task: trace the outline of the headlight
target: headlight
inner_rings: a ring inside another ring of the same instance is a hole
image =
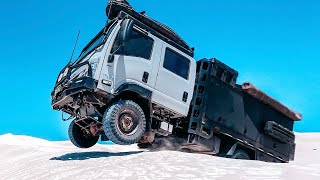
[[[58,78],[57,82],[60,82],[63,76],[63,73],[61,73]]]
[[[81,66],[81,67],[74,69],[71,71],[71,75],[69,80],[71,80],[85,76],[89,75],[88,74],[88,66]]]
[[[85,76],[89,75],[88,74],[88,70],[86,69],[84,69],[84,70],[80,72],[77,76],[79,78]]]
[[[60,74],[58,78],[58,82],[60,82],[61,81],[63,77],[67,76],[68,70],[68,68],[67,68],[61,73]]]

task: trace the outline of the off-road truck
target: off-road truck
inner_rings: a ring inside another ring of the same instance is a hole
[[[138,13],[125,1],[110,1],[107,7],[107,15],[109,19],[106,25],[83,49],[76,61],[68,63],[60,72],[51,96],[53,109],[63,111],[71,116],[65,120],[72,120],[69,129],[69,136],[72,143],[81,148],[89,148],[96,144],[99,138],[103,140],[109,140],[117,144],[126,145],[137,143],[141,145],[152,144],[155,138],[162,136],[170,136],[182,140],[181,147],[192,151],[199,151],[226,157],[245,159],[253,159],[274,162],[286,162],[293,160],[295,148],[293,128],[294,121],[301,119],[301,115],[291,110],[248,83],[241,85],[236,84],[238,72],[216,59],[204,59],[197,61],[193,58],[194,50],[173,31],[164,25],[146,16],[144,12]]]

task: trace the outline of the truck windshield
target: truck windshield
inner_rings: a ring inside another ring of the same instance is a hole
[[[110,22],[107,26],[100,31],[85,47],[80,54],[80,55],[76,61],[73,63],[75,64],[79,62],[85,57],[89,54],[94,50],[100,46],[104,44],[102,43],[106,41],[104,40],[107,40],[111,33],[116,23],[114,22]]]

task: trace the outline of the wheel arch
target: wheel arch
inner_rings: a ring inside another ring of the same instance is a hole
[[[224,157],[232,157],[232,156],[236,150],[240,150],[238,149],[245,151],[249,156],[251,160],[255,160],[256,158],[256,151],[255,149],[248,146],[242,143],[231,137],[225,135],[221,135],[223,136],[220,136],[221,140],[220,150],[219,154]]]
[[[133,83],[126,83],[117,88],[115,92],[115,96],[120,96],[126,93],[135,93],[139,96],[150,101],[152,95],[152,91],[145,88],[137,84]]]
[[[247,153],[249,156],[251,160],[255,160],[256,158],[256,151],[254,149],[250,148],[247,146],[241,143],[237,142],[231,147],[232,148],[228,151],[227,156],[229,156],[229,157],[233,155],[235,151],[240,150],[241,150]]]
[[[237,149],[241,149],[245,151],[249,156],[251,160],[256,160],[256,150],[241,143],[239,143]]]

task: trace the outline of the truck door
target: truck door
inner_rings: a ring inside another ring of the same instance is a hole
[[[152,101],[157,104],[169,109],[180,114],[180,115],[187,116],[189,109],[190,104],[193,94],[194,84],[195,82],[196,64],[195,60],[173,47],[168,44],[164,43],[161,53],[161,58],[159,63],[158,74],[154,92],[153,94]]]
[[[128,41],[124,46],[119,46],[117,39],[110,53],[115,52],[114,59],[114,65],[113,69],[114,73],[114,89],[116,90],[124,84],[129,83],[135,84],[144,88],[148,89],[152,91],[155,85],[156,77],[152,76],[152,71],[154,62],[154,58],[155,40],[153,35],[136,26],[135,25]]]

